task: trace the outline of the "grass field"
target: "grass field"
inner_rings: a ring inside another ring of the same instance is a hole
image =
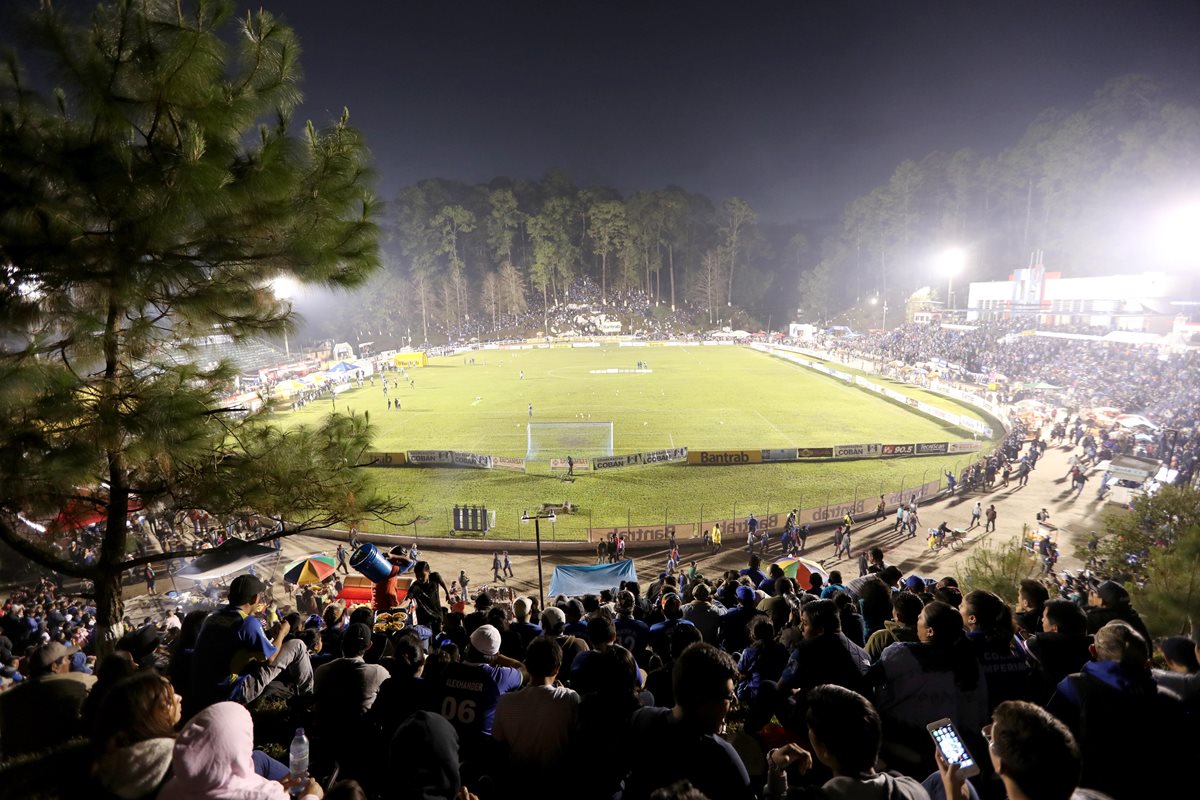
[[[738,347],[606,348],[478,352],[473,366],[460,357],[433,359],[429,367],[412,371],[415,389],[389,380],[389,398],[400,400],[402,410],[389,412],[380,382],[338,395],[337,409],[371,413],[377,450],[452,449],[496,455],[525,456],[529,404],[537,421],[613,421],[616,454],[682,446],[694,449],[763,448],[881,442],[941,441],[968,438],[963,432],[854,387],[755,351]],[[816,464],[774,464],[731,467],[646,466],[581,476],[575,483],[562,483],[541,465],[531,465],[531,474],[459,469],[380,469],[374,473],[382,485],[409,503],[422,535],[442,533],[449,528],[449,508],[457,503],[483,504],[496,509],[500,533],[515,534],[521,510],[567,499],[582,510],[569,520],[560,516],[554,535],[578,539],[586,526],[656,524],[687,521],[843,501],[917,484],[968,458],[964,456]],[[319,401],[298,412],[281,414],[284,424],[304,424],[332,411],[331,401]],[[899,390],[937,406],[983,419],[978,413],[939,396],[902,385]],[[634,368],[638,360],[648,361],[652,374],[592,374],[593,369]]]

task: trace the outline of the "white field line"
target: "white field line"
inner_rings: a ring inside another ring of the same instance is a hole
[[[788,440],[788,435],[782,431],[782,430],[769,420],[760,412],[756,409],[755,413],[774,430],[786,441]]]

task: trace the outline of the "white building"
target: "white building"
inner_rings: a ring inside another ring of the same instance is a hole
[[[1109,329],[1169,333],[1180,309],[1172,301],[1185,299],[1190,293],[1190,282],[1182,277],[1159,272],[1074,278],[1064,278],[1060,272],[1048,272],[1039,264],[1016,270],[1005,281],[971,282],[967,305],[969,322],[1026,318],[1044,325],[1101,327]]]

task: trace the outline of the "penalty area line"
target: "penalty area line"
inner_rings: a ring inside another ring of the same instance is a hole
[[[755,413],[785,440],[789,437],[778,427],[764,416],[761,412],[756,409]]]

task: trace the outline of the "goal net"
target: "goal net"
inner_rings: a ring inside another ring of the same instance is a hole
[[[613,422],[527,422],[527,460],[547,460],[551,458],[564,458],[569,455],[575,458],[593,458],[613,455]]]

